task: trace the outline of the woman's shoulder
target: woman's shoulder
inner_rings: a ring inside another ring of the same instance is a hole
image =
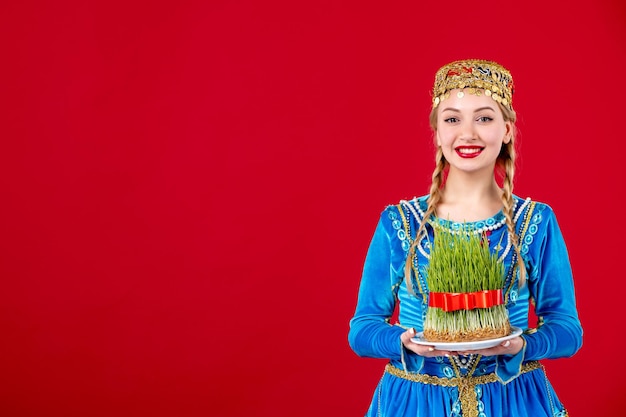
[[[411,207],[415,209],[424,210],[427,208],[428,195],[418,197],[414,197],[411,199],[402,199],[394,203],[391,203],[386,206],[384,210],[407,208]]]
[[[548,214],[553,215],[554,212],[552,208],[548,203],[541,201],[535,200],[530,197],[523,198],[519,196],[515,195],[513,196],[515,203],[515,212],[527,210],[531,208],[533,212],[538,213],[544,213]]]
[[[413,218],[417,220],[423,219],[425,210],[427,209],[427,202],[428,196],[413,197],[412,199],[403,199],[385,206],[383,213],[392,217],[401,216],[407,219]]]
[[[525,233],[526,230],[531,231],[537,231],[540,229],[545,229],[550,224],[556,221],[556,216],[552,207],[546,202],[534,200],[529,197],[523,199],[517,196],[513,196],[516,202],[514,212],[514,222],[519,229],[519,233]]]

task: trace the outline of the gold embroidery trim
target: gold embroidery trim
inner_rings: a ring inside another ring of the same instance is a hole
[[[402,220],[404,230],[407,236],[409,243],[412,243],[412,239],[410,234],[408,221],[405,215],[401,204],[398,204],[397,207],[399,213]]]
[[[495,373],[478,376],[464,376],[449,378],[439,377],[426,374],[409,373],[397,368],[391,364],[387,364],[384,371],[391,375],[414,382],[445,387],[458,387],[461,406],[463,416],[474,417],[478,417],[478,401],[475,390],[476,385],[496,382],[500,381]],[[538,361],[532,361],[522,365],[521,370],[521,374],[544,368]]]

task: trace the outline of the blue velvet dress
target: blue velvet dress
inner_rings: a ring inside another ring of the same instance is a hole
[[[418,273],[410,278],[416,296],[409,294],[404,277],[404,267],[409,248],[423,219],[427,196],[388,207],[383,211],[371,242],[364,265],[355,314],[351,320],[348,338],[351,347],[359,356],[389,359],[365,416],[374,417],[470,417],[518,417],[567,416],[567,411],[558,399],[539,360],[569,357],[578,351],[582,343],[582,328],[577,314],[573,281],[567,250],[554,213],[548,205],[515,196],[514,220],[521,243],[521,254],[528,273],[526,284],[519,288],[519,275],[514,267],[517,255],[510,242],[503,212],[482,221],[461,224],[432,217],[445,227],[453,229],[468,227],[488,235],[491,250],[498,250],[507,272],[503,293],[511,324],[524,330],[523,337],[525,345],[519,354],[484,357],[477,355],[425,358],[405,349],[400,341],[400,334],[410,327],[422,332],[429,296],[425,275],[432,238],[432,227],[426,226],[430,238],[420,241],[414,260]],[[534,302],[539,323],[536,328],[529,329],[529,302]],[[390,323],[397,305],[398,323]]]

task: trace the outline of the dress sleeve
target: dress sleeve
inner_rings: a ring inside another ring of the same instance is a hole
[[[544,206],[544,210],[534,215],[530,228],[537,224],[545,227],[545,233],[527,234],[525,240],[541,238],[540,242],[522,242],[528,245],[529,290],[535,301],[535,312],[539,320],[538,327],[528,332],[523,336],[526,342],[525,355],[525,360],[553,359],[572,356],[582,347],[582,327],[577,313],[574,284],[571,267],[565,242],[554,213],[548,206]]]
[[[531,295],[535,301],[535,313],[539,320],[537,328],[527,330],[522,336],[524,343],[522,350],[516,355],[502,355],[497,358],[497,374],[505,384],[518,375],[522,365],[525,361],[571,357],[581,348],[583,331],[576,308],[575,291],[571,267],[564,239],[552,209],[546,205],[542,205],[533,215],[528,231],[524,237],[521,248],[528,273],[527,283]]]
[[[396,283],[400,279],[394,271],[392,263],[392,240],[395,236],[386,211],[383,210],[369,247],[364,264],[355,313],[350,322],[348,337],[349,345],[357,355],[365,357],[386,358],[400,360],[402,355],[402,347],[399,335],[405,331],[402,327],[391,325],[389,321],[394,311],[396,304]]]

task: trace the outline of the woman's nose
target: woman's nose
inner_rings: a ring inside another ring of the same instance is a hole
[[[469,141],[474,140],[477,138],[474,126],[471,120],[465,120],[461,122],[459,133],[459,139]]]

